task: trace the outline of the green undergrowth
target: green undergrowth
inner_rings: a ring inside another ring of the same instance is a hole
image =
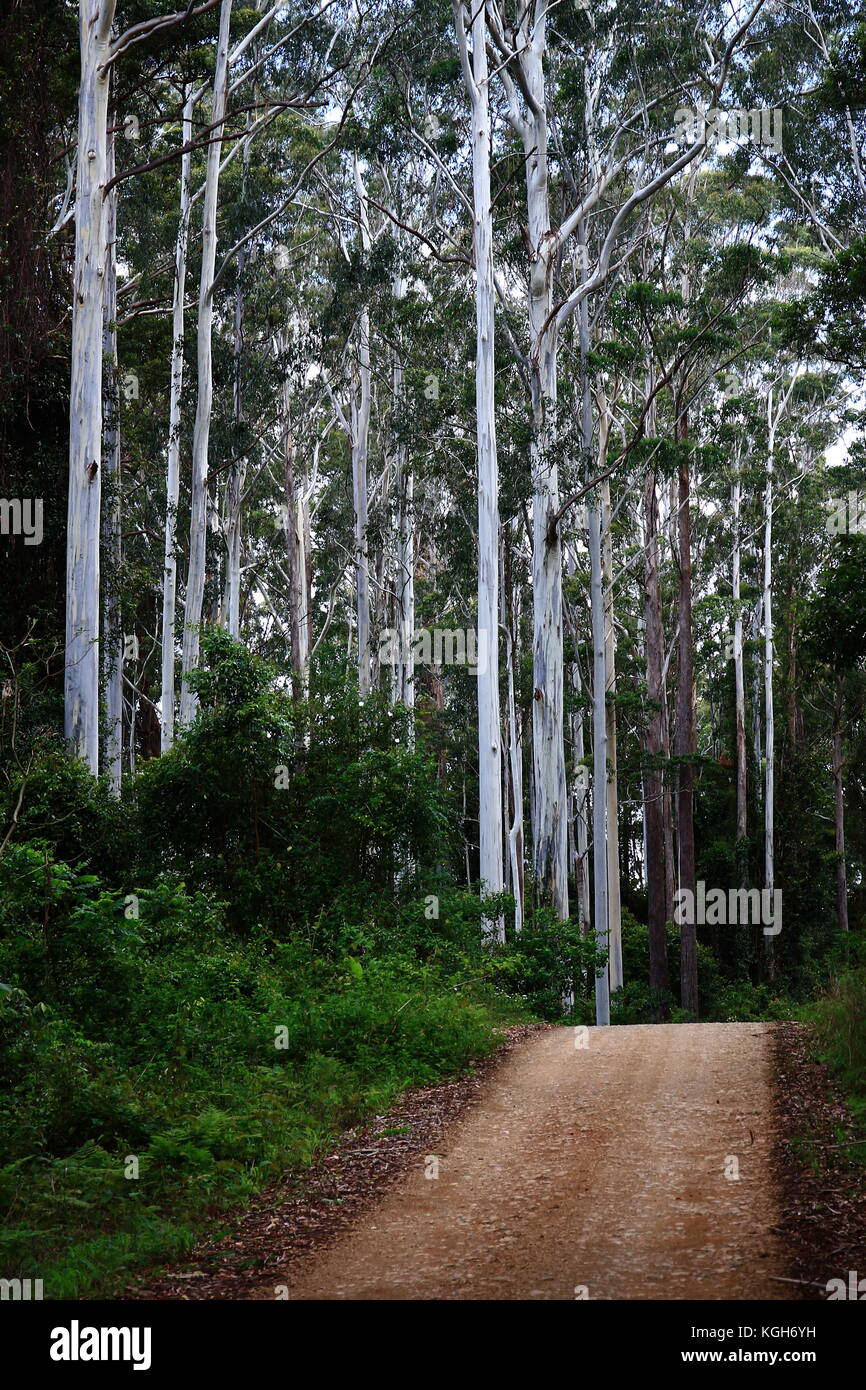
[[[845,967],[835,974],[827,991],[814,1005],[804,1012],[804,1017],[814,1026],[821,1058],[838,1079],[853,1119],[856,1133],[864,1141],[850,1144],[850,1156],[866,1164],[866,959],[866,949],[858,938],[853,937],[840,943],[839,952],[845,956]]]
[[[376,955],[356,930],[351,953],[328,957],[304,940],[277,941],[261,932],[242,942],[226,926],[220,904],[165,883],[140,897],[137,919],[127,917],[128,903],[22,847],[1,861],[6,888],[0,918],[22,907],[29,879],[44,892],[46,872],[55,877],[55,899],[47,933],[37,916],[22,916],[0,942],[0,1212],[0,1269],[4,1277],[43,1278],[46,1298],[103,1296],[127,1282],[132,1272],[178,1255],[270,1180],[310,1165],[339,1132],[386,1108],[401,1091],[461,1072],[496,1047],[502,1025],[524,1015],[520,1002],[506,998],[471,964],[423,962],[406,950]]]

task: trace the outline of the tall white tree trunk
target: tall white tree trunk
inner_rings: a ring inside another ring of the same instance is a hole
[[[396,506],[395,621],[398,638],[398,658],[393,670],[392,701],[414,710],[415,700],[414,663],[415,579],[414,473],[409,461],[407,445],[402,440],[397,442],[394,453]],[[397,410],[403,405],[404,369],[398,346],[393,367],[393,401]],[[394,299],[399,302],[406,297],[406,280],[401,274],[396,276],[393,285]],[[410,729],[410,739],[415,732]]]
[[[478,573],[477,601],[479,797],[479,875],[484,893],[502,893],[504,885],[501,734],[499,676],[499,549],[498,462],[495,421],[494,368],[495,298],[490,160],[491,138],[486,4],[473,2],[471,16],[472,55],[469,61],[465,6],[455,0],[454,13],[460,60],[471,107],[471,132],[473,171],[473,223],[476,317],[476,425],[477,429]],[[516,817],[510,838],[511,871],[515,888],[522,884],[522,863],[518,863]],[[515,804],[514,764],[517,720],[509,722]],[[504,919],[493,924],[496,936],[504,940]],[[518,903],[518,914],[522,917],[522,903]]]
[[[479,800],[480,878],[483,892],[502,893],[504,884],[499,664],[499,539],[498,464],[495,417],[494,368],[495,299],[490,164],[491,137],[485,6],[474,5],[472,29],[472,132],[476,323],[476,422],[477,428],[478,576],[477,597]],[[497,921],[497,935],[504,940],[504,921]]]
[[[512,814],[508,837],[511,878],[511,889],[515,904],[515,932],[521,931],[525,917],[523,804],[523,781],[522,748],[519,740],[514,675],[514,640],[512,630],[506,632],[507,688],[507,704],[509,739],[509,762],[512,803]]]
[[[309,598],[306,581],[305,521],[303,489],[298,482],[296,464],[296,450],[292,424],[290,383],[287,377],[283,382],[284,524],[286,547],[288,590],[290,653],[293,685],[293,699],[298,700],[305,696],[307,689],[309,654]]]
[[[208,449],[213,397],[213,354],[212,350],[213,288],[215,268],[222,123],[225,115],[228,83],[228,50],[232,0],[223,0],[218,34],[211,118],[212,129],[208,151],[203,204],[202,253],[198,308],[197,354],[198,392],[192,451],[192,486],[189,557],[185,602],[180,709],[180,724],[187,727],[194,718],[198,702],[189,679],[198,663],[205,580],[208,509]]]
[[[372,679],[370,632],[369,562],[368,539],[368,486],[367,473],[371,395],[370,317],[366,303],[361,310],[359,321],[357,374],[358,390],[353,392],[352,411],[352,455],[355,543],[355,566],[359,691],[362,697],[370,694]],[[354,159],[354,179],[363,248],[366,257],[371,245],[367,199],[357,154]]]
[[[404,446],[400,446],[397,459],[397,543],[396,566],[396,623],[399,641],[398,662],[395,672],[393,691],[393,701],[413,710],[415,703],[414,654],[413,639],[415,619],[415,582],[414,476]]]
[[[184,343],[185,335],[184,308],[190,214],[191,150],[181,157],[179,220],[176,241],[173,298],[169,420],[168,431],[161,662],[161,751],[165,752],[173,745],[175,718],[175,664],[177,569],[177,511],[179,503],[181,407],[184,367]],[[182,119],[182,144],[187,145],[192,140],[193,97],[190,93],[184,100]]]
[[[100,547],[103,413],[102,406],[103,326],[106,243],[107,119],[108,114],[110,37],[115,8],[114,0],[79,0],[81,71],[79,97],[70,401],[70,434],[67,542],[66,633],[64,690],[66,738],[95,775],[99,767],[99,681]]]
[[[507,887],[515,901],[515,931],[521,931],[525,920],[525,858],[524,823],[523,748],[515,689],[515,648],[520,634],[521,590],[513,581],[513,557],[512,546],[517,534],[518,523],[515,518],[510,528],[503,530],[500,562],[501,584],[501,611],[500,626],[506,638],[508,773],[506,803],[506,812],[510,817],[507,839]]]
[[[246,459],[240,458],[232,461],[226,487],[225,504],[226,570],[224,611],[227,631],[237,641],[240,637],[240,600],[242,557],[242,512],[246,471]],[[233,419],[236,427],[240,427],[243,417],[242,387],[244,296],[244,271],[248,256],[255,247],[254,240],[249,248],[243,247],[238,251],[234,312],[233,367]],[[241,201],[245,202],[249,166],[250,136],[244,140],[241,188]],[[251,123],[251,113],[247,112],[247,128]]]
[[[533,760],[535,791],[535,879],[542,901],[551,904],[562,921],[569,916],[567,869],[567,790],[564,751],[562,590],[560,530],[549,526],[560,505],[556,433],[558,331],[553,310],[553,266],[550,261],[551,236],[548,173],[548,133],[543,59],[546,41],[546,6],[528,36],[522,63],[531,102],[531,117],[523,131],[527,193],[528,230],[530,249],[529,305],[533,426],[531,457],[533,489],[533,565],[534,637],[533,648]]]
[[[594,915],[598,950],[609,950],[608,914],[607,801],[607,760],[606,671],[604,597],[601,550],[601,518],[598,506],[590,493],[587,504],[588,544],[590,557],[593,666],[593,762],[592,795],[594,896]],[[610,1021],[609,990],[609,971],[604,969],[596,973],[596,1025],[607,1025]]]
[[[122,779],[123,679],[123,637],[118,587],[118,572],[122,556],[121,519],[120,419],[120,385],[118,373],[117,324],[116,221],[117,197],[116,188],[108,194],[106,201],[106,252],[103,350],[104,354],[104,467],[110,493],[110,503],[102,517],[103,542],[108,569],[103,615],[106,719],[105,763],[113,795],[120,795]],[[114,177],[114,137],[108,136],[107,157],[107,176],[109,180]]]
[[[764,783],[761,775],[762,751],[762,733],[761,714],[762,710],[761,687],[763,667],[763,659],[759,650],[759,645],[763,615],[763,596],[759,594],[756,600],[751,623],[751,639],[753,643],[752,676],[752,734],[753,754],[756,768],[755,793],[759,806],[762,811]]]
[[[610,951],[609,924],[607,793],[608,749],[606,697],[608,682],[605,602],[601,531],[602,517],[596,494],[591,490],[587,496],[588,547],[590,560],[591,625],[593,660],[592,683],[592,730],[593,752],[592,797],[594,901],[594,918],[597,947],[601,951]],[[588,301],[584,298],[579,309],[579,330],[581,377],[581,411],[580,416],[581,454],[587,471],[592,467],[592,423],[590,382],[588,373],[589,327]],[[604,1027],[610,1023],[610,967],[595,972],[596,1024]]]

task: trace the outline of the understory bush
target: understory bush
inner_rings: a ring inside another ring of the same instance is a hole
[[[187,1247],[204,1214],[212,1218],[288,1167],[308,1165],[339,1130],[386,1106],[399,1091],[462,1070],[497,1045],[497,1024],[519,1013],[476,973],[447,977],[438,965],[413,959],[409,952],[375,955],[362,948],[341,957],[316,955],[302,938],[280,941],[260,930],[239,941],[216,901],[164,881],[141,893],[133,919],[125,895],[106,892],[92,875],[78,875],[29,847],[16,847],[0,861],[4,929],[0,941],[0,1264],[6,1277],[42,1276],[48,1297],[75,1296],[107,1289],[136,1267]],[[35,915],[31,898],[37,871],[46,889],[46,912]]]
[[[808,1013],[816,1028],[825,1059],[841,1078],[846,1088],[862,1106],[866,1106],[866,966],[861,965],[842,973],[835,980],[828,991]]]
[[[487,898],[455,883],[457,813],[421,736],[406,739],[406,713],[375,697],[361,701],[346,679],[318,670],[305,701],[293,702],[268,669],[221,631],[203,633],[197,719],[168,753],[145,764],[116,799],[39,726],[0,779],[0,818],[10,830],[0,849],[0,1276],[43,1278],[48,1297],[106,1293],[140,1267],[174,1256],[272,1177],[311,1163],[341,1130],[386,1107],[401,1090],[459,1072],[495,1047],[502,1023],[522,1018],[594,1022],[595,973],[605,958],[577,924],[531,908],[518,935],[510,897]],[[613,1022],[651,1022],[659,1005],[639,982],[647,977],[647,930],[626,910],[622,927],[626,988],[611,1001]],[[773,995],[723,978],[710,949],[698,947],[701,993],[711,1018],[772,1016]],[[678,976],[679,933],[669,929],[671,978]]]

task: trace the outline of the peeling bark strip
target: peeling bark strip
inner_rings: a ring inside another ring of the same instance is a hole
[[[107,236],[105,189],[108,175],[107,126],[110,76],[110,37],[115,8],[114,0],[82,0],[79,7],[81,69],[79,97],[75,250],[71,359],[69,483],[68,503],[65,682],[65,736],[95,775],[99,768],[99,642],[102,425],[103,316]]]

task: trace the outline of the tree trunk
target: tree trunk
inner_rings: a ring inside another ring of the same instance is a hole
[[[772,390],[769,395],[768,414],[770,421],[767,475],[765,494],[763,588],[764,630],[765,759],[765,779],[764,812],[765,828],[764,843],[765,853],[764,874],[765,886],[772,896],[774,885],[774,731],[773,672],[773,652],[774,642],[772,600],[772,522],[775,425],[772,416]],[[773,945],[772,937],[764,937],[770,976],[774,974]]]
[[[606,703],[607,683],[607,651],[601,529],[601,511],[593,491],[587,497],[588,546],[590,562],[591,623],[593,658],[592,687],[592,732],[593,754],[592,796],[594,908],[596,941],[599,951],[610,951],[609,918],[607,824],[608,729]],[[581,452],[585,473],[593,468],[591,394],[588,366],[589,340],[589,318],[588,301],[585,297],[578,309],[581,394],[580,425]],[[610,968],[595,972],[596,1025],[605,1026],[610,1022]]]
[[[607,859],[610,971],[610,989],[615,991],[623,987],[619,850],[619,827],[616,708],[616,642],[613,607],[613,576],[610,483],[606,478],[601,485],[602,558],[605,600],[605,656],[608,700],[606,706],[608,777],[607,782]],[[604,469],[608,416],[601,422],[598,455],[600,471]]]
[[[574,876],[577,887],[579,918],[583,934],[588,935],[591,928],[590,882],[588,852],[589,838],[588,812],[589,808],[589,786],[588,771],[583,762],[585,755],[585,741],[583,711],[577,711],[574,716],[574,756],[577,767],[574,783],[575,787],[574,800],[575,842]],[[573,667],[573,682],[575,690],[580,691],[579,666],[575,663]]]
[[[514,633],[509,629],[506,634],[507,693],[511,794],[512,798],[511,821],[508,839],[511,870],[511,889],[515,904],[515,931],[519,932],[522,928],[525,916],[523,806],[523,783],[522,748],[519,741],[514,676]]]
[[[222,123],[225,115],[228,83],[228,50],[232,0],[222,0],[217,47],[211,119],[213,126],[207,159],[202,228],[202,252],[198,309],[197,357],[198,391],[192,451],[192,487],[189,556],[185,603],[180,710],[180,724],[187,727],[194,718],[198,702],[189,679],[198,663],[205,582],[208,511],[208,449],[213,397],[213,352],[212,348],[213,288],[215,268]]]
[[[113,794],[119,797],[122,781],[123,678],[123,644],[122,618],[118,593],[119,569],[122,560],[120,433],[120,385],[118,373],[117,330],[116,222],[117,192],[115,187],[106,198],[106,254],[103,352],[104,356],[104,466],[109,492],[109,505],[102,517],[103,544],[107,563],[107,577],[103,614],[106,725],[105,764]],[[108,136],[107,159],[107,176],[110,181],[114,174],[114,137]]]
[[[78,113],[78,137],[71,357],[65,668],[64,674],[65,736],[95,775],[99,769],[100,587],[100,545],[102,458],[103,326],[106,241],[107,121],[108,116],[110,39],[115,0],[79,0],[81,72]]]
[[[836,869],[837,924],[840,931],[848,932],[847,878],[845,844],[842,723],[844,688],[844,679],[840,675],[837,679],[833,713],[833,749],[832,766],[834,789],[834,814]]]
[[[226,488],[225,505],[226,567],[225,596],[225,624],[228,632],[236,640],[240,640],[241,604],[241,581],[243,548],[242,513],[246,472],[246,459],[242,457],[231,462]],[[237,257],[237,274],[235,291],[233,353],[233,420],[239,435],[243,419],[243,382],[242,378],[244,338],[244,271],[248,258],[255,252],[255,240],[248,245],[239,249]],[[247,136],[243,142],[241,188],[241,201],[245,203],[248,180],[251,136]],[[251,123],[251,113],[247,112],[247,128]]]
[[[756,600],[751,623],[751,639],[753,643],[752,682],[752,731],[753,753],[756,771],[754,787],[759,810],[763,808],[763,779],[761,775],[762,755],[761,716],[761,678],[763,662],[759,650],[759,642],[762,619],[763,600],[760,594]]]
[[[286,549],[290,659],[292,672],[292,692],[294,701],[302,699],[306,689],[306,666],[308,657],[304,640],[305,577],[304,572],[303,521],[301,516],[295,466],[296,454],[291,412],[290,384],[287,376],[283,383],[284,526]]]
[[[240,637],[240,600],[242,553],[242,516],[243,494],[246,468],[244,458],[232,461],[227,481],[225,503],[226,567],[225,594],[225,623],[228,633],[237,641]],[[233,395],[233,417],[235,425],[239,427],[243,417],[242,390],[243,324],[243,298],[242,277],[246,257],[243,248],[238,255],[238,278],[235,295],[233,360],[234,370]]]
[[[548,171],[548,137],[543,59],[545,48],[545,13],[535,23],[521,61],[532,103],[532,115],[524,134],[530,268],[529,286],[530,354],[533,424],[531,459],[533,486],[533,749],[535,825],[534,865],[536,888],[542,901],[552,906],[563,921],[569,916],[567,866],[567,791],[564,750],[562,598],[560,527],[550,536],[550,520],[560,506],[556,438],[558,332],[553,314],[553,267],[549,260],[550,226]]]
[[[399,439],[394,452],[396,507],[395,624],[398,637],[398,656],[393,675],[392,688],[392,701],[414,710],[415,700],[414,663],[415,573],[414,474],[409,462],[407,445]],[[397,410],[403,405],[404,384],[404,368],[398,347],[393,365],[393,398]],[[395,279],[393,286],[394,299],[399,302],[406,297],[406,279],[400,274]],[[414,724],[410,729],[410,738],[414,744]]]
[[[180,442],[185,333],[184,310],[190,211],[191,151],[182,155],[180,181],[180,208],[175,250],[175,264],[173,294],[172,344],[167,462],[167,476],[162,624],[161,670],[161,751],[165,752],[173,745],[175,721],[175,665],[177,570],[177,514],[180,486]],[[182,118],[182,142],[185,146],[192,140],[193,96],[185,97]]]
[[[670,1015],[666,999],[670,992],[666,923],[668,919],[663,783],[660,764],[664,755],[663,716],[666,699],[664,676],[664,639],[662,623],[658,547],[658,507],[655,472],[650,468],[645,477],[643,499],[645,571],[645,600],[644,611],[646,654],[647,692],[652,707],[644,735],[644,747],[648,763],[643,780],[644,794],[648,915],[649,982],[651,992],[658,999],[657,1012],[660,1020]]]
[[[370,325],[369,310],[365,303],[360,312],[358,340],[357,391],[353,391],[352,410],[352,462],[355,536],[355,566],[359,693],[363,698],[371,692],[371,665],[368,531],[368,492],[367,469],[371,399]],[[354,159],[354,182],[357,199],[363,251],[366,256],[370,248],[370,238],[367,199],[357,154]]]
[[[583,712],[581,708],[576,708],[571,717],[572,757],[573,775],[571,785],[571,799],[569,821],[569,846],[571,857],[572,872],[577,890],[579,922],[584,936],[589,935],[592,923],[590,900],[590,882],[588,852],[589,834],[589,772],[584,763],[585,743]],[[566,609],[567,626],[575,652],[580,639],[573,609],[569,604]],[[579,661],[571,663],[571,685],[577,695],[583,693]],[[571,578],[575,573],[577,567],[573,552],[566,546],[565,553],[566,572]]]
[[[479,800],[479,875],[483,892],[494,894],[503,892],[503,839],[499,664],[499,535],[498,468],[494,391],[494,323],[495,301],[490,165],[491,140],[485,6],[475,5],[472,26],[472,86],[471,90],[476,321],[476,380],[478,559],[477,600]],[[496,935],[504,940],[504,919],[496,923]]]
[[[696,889],[696,871],[694,829],[694,759],[696,751],[693,681],[692,579],[690,509],[690,472],[687,452],[688,424],[685,410],[681,407],[676,422],[677,441],[681,450],[678,471],[678,532],[680,573],[678,615],[679,621],[677,707],[675,748],[679,760],[677,809],[679,861],[678,887],[692,894],[690,901],[694,904]],[[696,924],[692,921],[681,924],[681,1006],[697,1019],[699,1007],[698,990]]]
[[[743,628],[741,604],[741,509],[742,487],[740,471],[740,459],[738,454],[736,475],[733,488],[734,546],[733,557],[732,592],[735,612],[734,620],[733,656],[735,680],[736,772],[737,805],[736,818],[737,853],[742,857],[744,852],[747,830],[747,771],[743,643]]]
[[[397,493],[396,617],[396,626],[399,639],[398,662],[395,674],[393,694],[394,701],[414,710],[415,702],[414,651],[413,643],[415,616],[415,582],[414,475],[408,461],[405,445],[398,450],[396,487]]]
[[[592,790],[594,909],[597,948],[601,951],[609,950],[607,860],[607,744],[604,598],[601,553],[601,520],[598,506],[590,495],[587,502],[588,536],[590,559],[593,662],[593,767]],[[610,1023],[609,998],[609,971],[605,968],[595,974],[596,1023],[603,1026]]]

